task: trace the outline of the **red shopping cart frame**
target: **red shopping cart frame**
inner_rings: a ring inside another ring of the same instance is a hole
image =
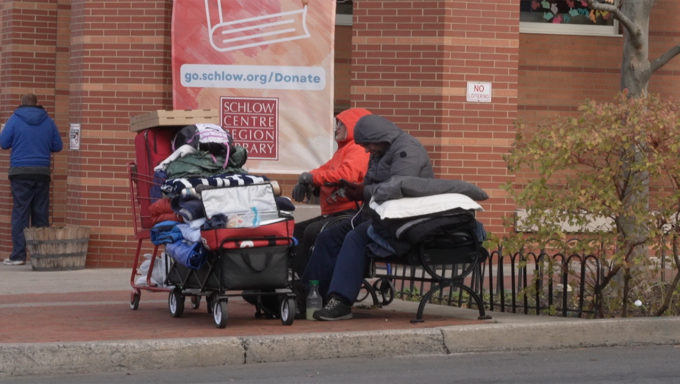
[[[144,175],[137,172],[136,162],[129,162],[127,166],[129,177],[130,193],[133,217],[133,225],[134,233],[137,244],[131,275],[130,282],[132,289],[130,300],[130,307],[135,311],[138,307],[142,289],[143,290],[154,292],[170,292],[171,288],[161,287],[157,286],[151,282],[151,278],[159,247],[155,245],[146,278],[146,285],[136,285],[136,277],[138,276],[137,269],[140,265],[140,260],[142,245],[146,239],[150,241],[151,216],[149,206],[158,198],[151,198],[149,192],[152,187],[160,187],[161,180],[154,179],[153,175]]]

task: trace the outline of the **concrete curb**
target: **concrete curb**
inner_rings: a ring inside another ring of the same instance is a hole
[[[451,353],[554,349],[618,346],[680,344],[680,317],[661,317],[659,318],[610,319],[584,320],[544,323],[500,324],[476,325],[441,328],[447,350]]]
[[[43,375],[84,373],[93,373],[124,370],[168,369],[188,367],[242,364],[246,361],[241,341],[233,338],[205,339],[139,340],[110,342],[60,343],[30,344],[14,344],[0,345],[0,376]]]
[[[371,358],[417,355],[445,354],[444,341],[441,330],[434,328],[430,329],[399,330],[326,334],[309,334],[263,337],[251,337],[243,338],[246,351],[246,363],[252,363],[292,361],[319,359],[360,357]]]
[[[0,345],[0,376],[93,373],[110,371],[193,367],[338,358],[371,358],[401,356],[432,355],[472,352],[484,352],[618,346],[680,344],[680,318],[656,318],[524,323],[514,324],[486,324],[425,329],[325,334],[300,334],[296,335],[157,340],[136,340],[113,342],[28,344],[14,344]]]

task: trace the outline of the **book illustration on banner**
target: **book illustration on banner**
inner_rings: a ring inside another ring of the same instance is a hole
[[[310,34],[307,28],[306,21],[308,5],[308,0],[302,0],[302,9],[289,11],[242,19],[230,20],[228,16],[224,14],[219,0],[205,0],[206,14],[210,41],[213,48],[220,52],[224,52],[264,45],[309,38]],[[219,16],[219,23],[212,25],[211,14]]]

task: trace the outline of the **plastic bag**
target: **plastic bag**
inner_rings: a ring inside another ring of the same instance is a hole
[[[251,207],[251,210],[245,214],[243,222],[241,226],[242,227],[257,227],[260,225],[260,221],[261,221],[259,213],[256,207]]]
[[[166,255],[164,251],[161,255],[156,257],[156,261],[154,262],[154,266],[150,280],[152,284],[158,286],[162,286],[166,279]],[[147,285],[146,279],[151,261],[151,254],[144,254],[145,261],[139,266],[141,276],[135,281],[136,285]]]
[[[252,228],[260,226],[261,219],[258,211],[256,207],[251,207],[250,211],[243,215],[239,214],[233,215],[231,216],[226,224],[227,228]]]

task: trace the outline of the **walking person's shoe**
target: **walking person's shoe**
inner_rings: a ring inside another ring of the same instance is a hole
[[[11,260],[10,258],[6,258],[5,260],[4,258],[3,264],[8,265],[25,265],[27,261],[23,260]]]
[[[315,311],[313,315],[314,319],[319,320],[329,321],[342,320],[347,320],[352,318],[351,306],[343,302],[336,297],[332,297],[323,309]]]

